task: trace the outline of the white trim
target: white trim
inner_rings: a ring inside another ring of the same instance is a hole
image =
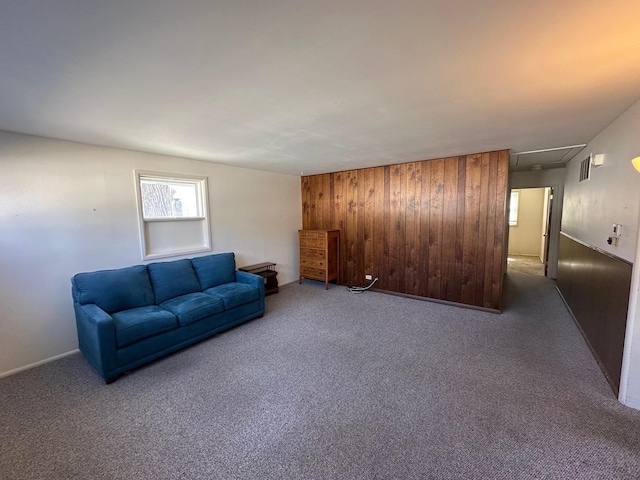
[[[629,378],[631,374],[633,344],[639,340],[633,337],[640,335],[636,335],[636,331],[640,326],[640,229],[638,229],[638,236],[636,246],[636,256],[633,266],[627,319],[621,372],[619,393],[618,398],[620,402],[627,406],[640,410],[640,399],[631,397],[627,394]],[[634,365],[634,369],[640,368]],[[636,371],[634,375],[639,375]],[[638,222],[640,225],[640,217]]]
[[[197,249],[176,250],[169,253],[147,254],[144,260],[150,260],[160,258],[164,258],[184,255],[191,254],[210,252],[212,248],[206,247],[201,248]]]
[[[74,350],[61,354],[42,360],[14,369],[10,370],[6,372],[0,373],[0,378],[8,377],[8,376],[27,370],[61,359],[79,352],[79,349],[74,349]]]
[[[202,216],[197,216],[193,217],[175,217],[153,218],[149,218],[143,220],[147,223],[164,222],[168,222],[189,221],[195,221],[193,220],[199,221],[206,220],[206,217]]]
[[[635,398],[629,397],[627,396],[624,400],[620,398],[619,399],[620,402],[624,405],[630,408],[637,409],[635,410],[640,410],[640,398]]]

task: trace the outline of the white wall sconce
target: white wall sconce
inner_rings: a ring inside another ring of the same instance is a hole
[[[632,164],[637,171],[640,172],[640,156],[633,158],[631,162],[632,162]]]

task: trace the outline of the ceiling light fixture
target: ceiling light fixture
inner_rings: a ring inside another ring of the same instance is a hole
[[[632,162],[632,164],[637,171],[640,172],[640,156],[633,158],[631,162]]]

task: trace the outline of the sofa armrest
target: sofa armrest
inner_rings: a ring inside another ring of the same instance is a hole
[[[262,276],[251,273],[240,271],[235,271],[237,283],[242,283],[260,287],[260,285],[264,291],[264,279]]]
[[[260,292],[259,300],[260,302],[260,308],[264,310],[264,300],[265,296],[264,283],[264,279],[262,276],[246,272],[236,271],[236,282],[241,283],[248,284],[259,288]]]
[[[109,376],[109,372],[113,370],[117,366],[116,353],[116,348],[115,327],[112,317],[95,304],[90,304],[82,305],[74,303],[78,336],[79,348],[88,359],[105,379]]]

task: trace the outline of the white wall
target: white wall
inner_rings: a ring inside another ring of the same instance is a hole
[[[234,251],[239,266],[264,261],[276,261],[280,285],[298,279],[297,231],[301,226],[300,177],[225,166],[211,163],[0,132],[0,375],[76,349],[77,341],[70,290],[70,277],[77,272],[120,267],[141,263],[133,169],[139,169],[208,176],[213,252]]]
[[[544,216],[545,190],[544,188],[519,189],[519,196],[518,221],[517,225],[509,227],[509,236],[508,253],[514,255],[522,255],[537,256],[542,260],[541,240],[543,237],[542,220]]]
[[[634,170],[630,162],[633,157],[640,155],[640,100],[593,139],[584,150],[570,161],[567,167],[562,227],[564,232],[583,241],[631,262],[635,262],[632,283],[620,391],[620,400],[627,405],[640,409],[640,312],[638,294],[640,275],[638,271],[640,259],[638,252],[638,227],[640,223],[640,174]],[[606,155],[603,166],[592,169],[590,180],[578,183],[579,163],[590,153]],[[613,222],[623,224],[623,234],[617,247],[608,245],[606,240],[610,236]]]
[[[542,187],[552,187],[554,196],[552,204],[552,211],[550,224],[549,241],[548,277],[553,279],[557,277],[557,270],[559,246],[559,240],[561,224],[564,194],[565,168],[552,169],[536,171],[514,172],[509,174],[510,188],[515,189]]]
[[[619,395],[620,401],[627,405],[640,410],[640,233],[637,240],[639,247],[637,250],[632,274],[632,280],[626,331],[624,352]]]
[[[640,209],[640,177],[631,164],[630,160],[640,154],[640,102],[639,101],[590,142],[585,149],[568,163],[565,184],[565,199],[563,212],[562,231],[588,244],[599,248],[631,262],[635,259],[638,223],[638,216]],[[604,155],[604,165],[591,168],[591,179],[578,183],[580,162],[591,153]],[[612,226],[615,222],[623,225],[623,234],[617,247],[608,245],[606,240],[612,233]]]

